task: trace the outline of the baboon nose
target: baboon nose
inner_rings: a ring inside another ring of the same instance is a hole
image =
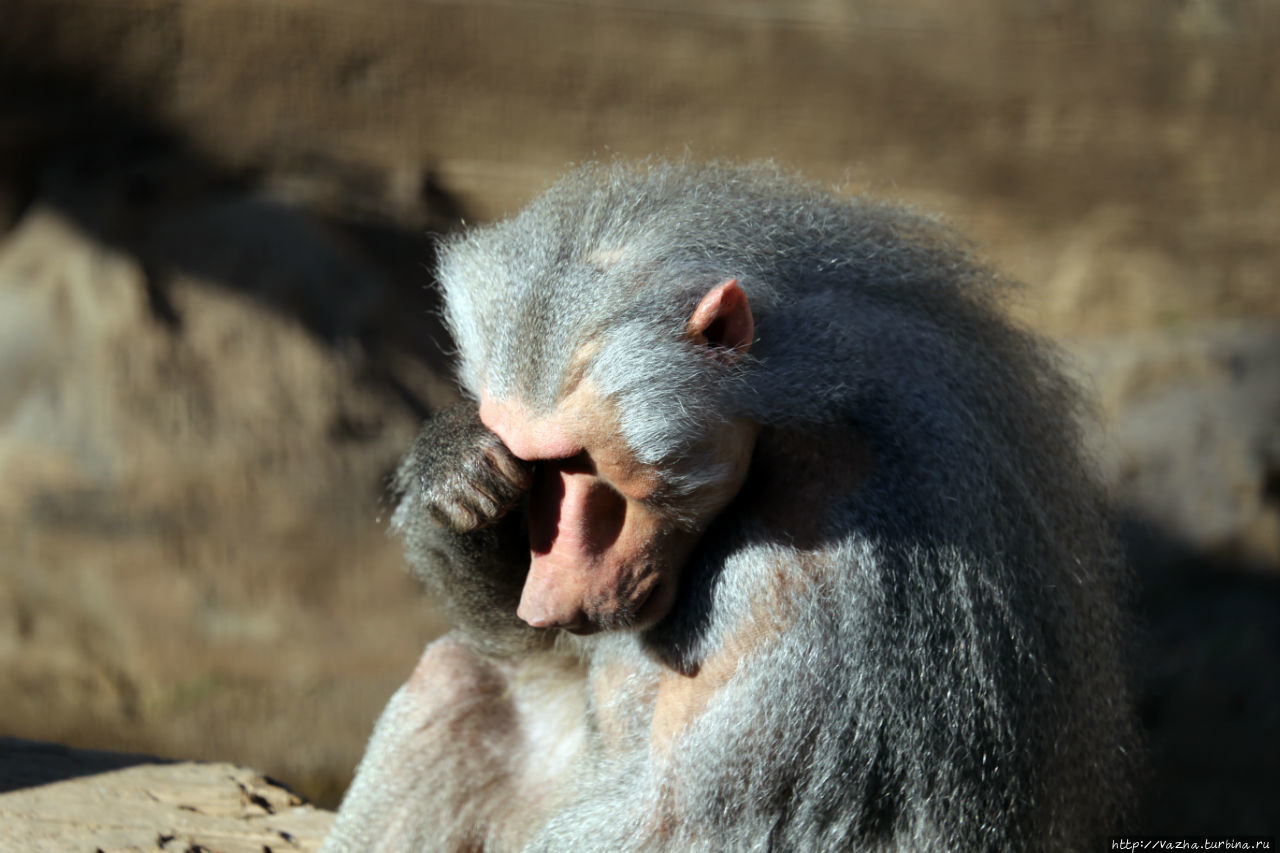
[[[516,612],[519,617],[532,627],[547,629],[556,628],[580,635],[594,634],[597,629],[587,620],[582,612],[578,611],[570,615],[556,615],[534,612],[528,613],[522,608]]]
[[[534,556],[517,610],[517,616],[531,626],[538,628],[560,628],[571,630],[581,627],[588,622],[581,606],[581,595],[567,588],[569,579],[563,571],[557,571],[555,565],[548,565],[548,561]]]

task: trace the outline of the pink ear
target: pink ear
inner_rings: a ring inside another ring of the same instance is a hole
[[[754,339],[754,322],[749,303],[736,279],[730,279],[711,289],[702,299],[691,315],[686,325],[686,332],[698,343],[741,355],[749,351]]]

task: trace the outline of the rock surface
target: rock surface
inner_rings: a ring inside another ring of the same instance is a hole
[[[311,806],[291,791],[251,770],[226,763],[164,762],[143,756],[87,751],[5,738],[0,740],[0,849],[28,853],[117,853],[151,851],[246,853],[318,850],[334,816]]]

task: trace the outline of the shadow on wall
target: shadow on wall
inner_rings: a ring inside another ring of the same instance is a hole
[[[418,417],[429,413],[427,401],[402,374],[423,367],[440,377],[447,376],[448,336],[438,319],[435,291],[429,286],[434,255],[432,233],[443,233],[462,221],[465,212],[428,172],[391,177],[367,168],[315,157],[252,172],[225,170],[174,133],[121,104],[90,94],[75,81],[0,69],[0,126],[18,129],[0,142],[0,231],[16,224],[31,205],[50,205],[97,240],[133,256],[144,272],[147,299],[155,318],[177,335],[182,332],[183,315],[170,297],[169,284],[177,274],[242,293],[297,322],[330,347],[355,348],[366,379],[393,391]]]
[[[0,794],[15,790],[49,784],[67,779],[98,774],[142,764],[159,764],[172,763],[167,760],[150,756],[113,752],[73,749],[55,744],[41,743],[0,736]]]
[[[1271,568],[1227,555],[1210,554],[1183,543],[1177,534],[1131,514],[1122,524],[1122,534],[1137,578],[1137,605],[1144,633],[1137,662],[1140,713],[1150,752],[1140,815],[1140,831],[1161,834],[1272,834],[1280,827],[1280,675],[1280,579]]]

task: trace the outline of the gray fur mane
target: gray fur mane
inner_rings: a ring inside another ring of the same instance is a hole
[[[626,440],[641,459],[652,464],[683,457],[725,417],[743,416],[768,422],[831,421],[867,411],[867,398],[898,397],[905,406],[940,394],[969,396],[945,411],[972,415],[958,435],[995,427],[1006,444],[1027,428],[1060,434],[1076,423],[1075,398],[1040,345],[999,317],[998,302],[1009,283],[983,266],[949,230],[930,218],[865,198],[840,196],[767,164],[746,165],[647,162],[587,165],[568,175],[510,220],[474,230],[445,244],[439,265],[448,321],[459,347],[459,382],[468,393],[518,398],[536,411],[551,411],[563,391],[576,355],[587,346],[597,348],[586,373],[603,393],[618,401]],[[689,314],[710,287],[736,277],[748,297],[756,322],[757,344],[736,370],[702,357],[682,333]],[[913,353],[923,349],[952,357],[924,364]],[[967,375],[995,376],[987,388],[974,388]]]

